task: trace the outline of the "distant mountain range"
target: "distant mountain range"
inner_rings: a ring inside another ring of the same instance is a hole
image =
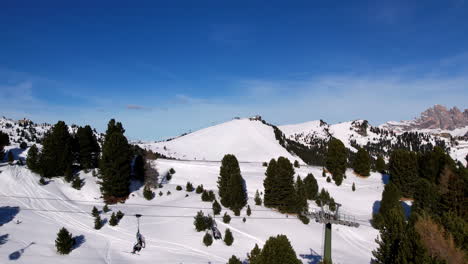
[[[464,136],[468,137],[468,109],[462,111],[456,107],[449,109],[441,105],[436,105],[422,112],[421,115],[413,120],[396,122],[392,121],[385,123],[381,127],[399,132],[412,131],[418,130],[422,132],[426,132],[434,134],[449,134],[453,136]]]
[[[329,124],[322,120],[312,121],[299,124],[276,126],[269,124],[259,116],[241,119],[239,118],[160,142],[134,142],[142,147],[178,159],[219,161],[227,153],[235,154],[240,161],[251,162],[261,162],[281,156],[299,160],[309,164],[323,165],[328,140],[332,137],[340,139],[349,150],[350,158],[362,146],[374,157],[381,155],[387,158],[393,149],[400,148],[417,151],[430,149],[434,146],[441,146],[454,158],[466,164],[465,158],[468,153],[468,110],[461,111],[456,107],[449,109],[440,105],[435,105],[422,113],[420,117],[410,121],[388,122],[379,126],[372,126],[367,120],[357,120],[334,124]],[[29,146],[33,143],[40,143],[43,136],[52,125],[46,124],[36,124],[28,120],[15,121],[5,118],[0,118],[0,130],[10,135],[11,142],[17,144],[25,141]],[[77,127],[72,124],[69,131],[73,133]]]

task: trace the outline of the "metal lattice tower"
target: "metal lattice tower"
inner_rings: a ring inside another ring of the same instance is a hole
[[[318,212],[309,213],[309,218],[314,218],[317,223],[324,223],[324,232],[323,253],[323,257],[324,263],[332,264],[332,224],[335,224],[358,228],[360,224],[356,221],[354,216],[347,215],[339,212],[340,204],[336,203],[336,208],[335,213],[327,207],[321,206],[321,210]]]

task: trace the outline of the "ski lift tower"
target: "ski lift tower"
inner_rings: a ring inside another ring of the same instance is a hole
[[[332,242],[332,224],[335,224],[358,228],[360,223],[357,223],[354,216],[346,215],[339,212],[339,207],[340,209],[341,204],[336,203],[336,210],[333,212],[328,206],[324,207],[322,204],[320,211],[316,213],[312,213],[311,216],[314,217],[316,222],[324,224],[324,233],[325,231],[324,240],[324,246],[323,257],[324,263],[331,264],[332,262],[332,246],[331,248]]]

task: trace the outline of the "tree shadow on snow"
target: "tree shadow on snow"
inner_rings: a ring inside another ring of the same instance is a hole
[[[386,174],[381,174],[383,184],[385,184],[389,183],[390,179],[390,175]]]
[[[321,256],[316,252],[312,249],[310,249],[310,254],[302,254],[298,255],[303,259],[306,259],[308,264],[318,264],[322,260],[322,256]]]
[[[13,220],[20,210],[19,207],[15,207],[5,206],[4,207],[0,207],[0,226],[1,226]]]
[[[132,180],[130,184],[129,191],[130,189],[130,193],[137,191],[143,186],[144,186],[144,183],[138,180]]]
[[[74,240],[73,248],[72,248],[73,250],[78,248],[86,242],[85,236],[83,235],[78,235],[80,236],[76,236],[72,239]]]
[[[9,256],[9,260],[18,260],[20,258],[27,248],[31,247],[30,246],[35,244],[35,242],[31,242],[29,245],[10,254]]]
[[[381,205],[381,201],[375,201],[373,205],[373,214],[375,214],[379,213],[379,212]]]
[[[411,212],[411,205],[410,205],[403,201],[400,202],[400,203],[404,211],[404,213],[407,220],[410,216]]]
[[[0,238],[0,245],[1,245],[5,244],[8,240],[9,234],[3,234],[5,235],[1,235]]]
[[[11,152],[13,154],[14,160],[18,160],[20,158],[19,156],[26,150],[19,148],[13,148],[8,151]],[[5,162],[8,156],[8,153],[6,153],[4,157]]]

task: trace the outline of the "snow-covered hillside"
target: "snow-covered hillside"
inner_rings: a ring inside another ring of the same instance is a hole
[[[30,143],[35,143],[40,141],[48,130],[51,128],[51,124],[37,124],[29,120],[23,120],[17,121],[2,117],[0,120],[0,130],[4,133],[8,134],[11,143],[19,143],[23,142]]]
[[[383,151],[388,152],[390,148],[387,146],[398,144],[399,138],[405,131],[395,131],[390,129],[386,126],[374,127],[364,120],[358,120],[333,124],[328,124],[320,120],[291,125],[278,126],[287,138],[308,146],[316,144],[317,140],[322,141],[327,141],[331,136],[340,139],[344,144],[348,148],[353,152],[357,151],[356,146],[376,145],[384,142]],[[449,152],[452,157],[466,164],[465,158],[468,153],[468,141],[461,138],[451,142],[450,138],[441,136],[443,132],[454,135],[464,133],[464,129],[456,129],[448,132],[440,130],[437,134],[435,130],[423,129],[421,130],[408,131],[412,132],[424,134],[420,139],[420,145],[427,144],[436,145],[436,141],[443,141],[450,150]]]
[[[301,161],[299,157],[294,156],[281,146],[275,138],[274,130],[271,126],[267,125],[260,121],[247,119],[236,119],[231,121],[207,128],[167,141],[138,144],[143,148],[161,153],[167,156],[185,160],[195,160],[220,161],[224,155],[229,153],[235,155],[239,161],[260,162],[268,161],[272,158],[283,156],[293,160]]]
[[[247,186],[252,215],[248,217],[243,209],[239,218],[228,212],[233,218],[229,224],[225,224],[217,217],[218,226],[222,233],[228,228],[234,233],[234,244],[228,247],[221,241],[215,241],[212,246],[206,247],[202,242],[203,232],[196,232],[193,225],[193,217],[200,208],[207,214],[212,212],[210,203],[202,202],[199,194],[176,190],[177,185],[185,186],[186,181],[191,181],[194,185],[203,184],[206,189],[216,190],[216,184],[220,163],[215,162],[164,160],[159,159],[153,164],[161,174],[172,167],[176,171],[171,182],[155,192],[162,191],[163,196],[158,195],[151,201],[145,200],[142,195],[142,188],[134,190],[126,203],[109,206],[113,211],[122,210],[126,215],[117,227],[112,227],[107,224],[99,231],[94,229],[93,219],[90,214],[92,207],[96,205],[101,209],[103,205],[96,179],[90,174],[81,173],[80,177],[86,181],[81,191],[73,189],[61,179],[55,179],[44,187],[38,184],[39,177],[24,167],[6,165],[0,168],[0,222],[0,263],[88,263],[226,263],[228,258],[234,254],[243,260],[256,243],[260,246],[271,236],[279,234],[286,234],[303,263],[317,263],[322,253],[323,225],[312,221],[306,226],[293,216],[289,217],[266,208],[254,205],[253,198],[256,189],[262,191],[265,168],[256,163],[241,163],[241,170]],[[328,189],[337,202],[341,203],[343,212],[354,215],[361,224],[359,228],[340,226],[333,226],[333,263],[370,263],[371,251],[377,246],[374,240],[379,233],[368,223],[374,208],[380,199],[383,188],[382,175],[374,173],[367,179],[356,177],[351,171],[347,171],[347,178],[340,187],[326,181],[321,175],[321,167],[302,167],[296,170],[296,174],[304,177],[308,173],[314,173],[320,186]],[[58,229],[66,226],[82,243],[67,256],[57,255],[54,243]],[[129,254],[134,243],[137,225],[136,218],[130,214],[142,214],[140,229],[147,241],[147,247],[138,255]],[[351,186],[354,181],[356,185],[356,192],[351,191]],[[109,221],[110,213],[101,216]],[[311,210],[318,208],[311,201]],[[244,216],[248,219],[242,222]]]

